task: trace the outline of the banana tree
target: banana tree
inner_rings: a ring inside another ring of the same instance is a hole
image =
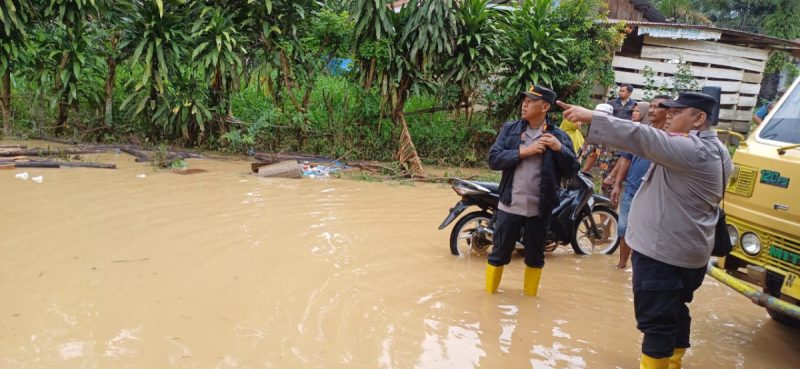
[[[16,64],[25,61],[24,49],[28,30],[31,26],[30,22],[31,8],[27,0],[7,0],[0,3],[0,108],[3,118],[3,134],[9,134],[10,130],[11,110],[11,75]]]

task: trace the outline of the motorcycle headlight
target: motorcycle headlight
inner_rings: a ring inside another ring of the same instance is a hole
[[[761,250],[761,244],[760,240],[756,234],[751,232],[747,232],[742,235],[741,240],[741,246],[744,251],[749,255],[754,256],[758,254]]]
[[[730,224],[727,224],[727,229],[730,237],[730,241],[732,245],[736,245],[738,243],[739,239],[739,232],[737,228]]]

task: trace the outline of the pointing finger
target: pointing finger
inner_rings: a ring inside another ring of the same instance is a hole
[[[572,105],[568,104],[565,103],[557,99],[556,104],[563,109],[568,109],[572,108]]]

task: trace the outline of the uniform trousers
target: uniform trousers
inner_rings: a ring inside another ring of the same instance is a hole
[[[525,263],[528,267],[539,268],[544,267],[544,249],[549,223],[549,217],[543,217],[537,216],[527,217],[498,210],[494,226],[493,249],[488,258],[488,263],[494,266],[502,266],[510,263],[516,243],[522,235],[525,252]]]
[[[632,256],[634,305],[637,327],[644,335],[642,343],[642,353],[654,358],[671,357],[675,348],[687,348],[691,346],[689,341],[691,320],[687,304],[692,301],[694,291],[702,284],[706,271],[705,267],[694,269],[684,268],[672,265],[653,259],[634,250]]]

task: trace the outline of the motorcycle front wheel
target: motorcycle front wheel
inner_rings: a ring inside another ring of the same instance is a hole
[[[595,253],[612,254],[616,251],[620,241],[618,234],[618,215],[614,210],[606,207],[599,206],[595,207],[591,215],[597,228],[598,234],[591,230],[592,226],[588,215],[583,215],[576,224],[571,243],[574,252],[581,255],[590,255]]]
[[[492,244],[492,238],[486,230],[492,228],[492,216],[488,213],[481,211],[477,211],[464,215],[455,225],[451,233],[450,240],[450,249],[452,254],[461,257],[466,257],[475,254],[486,252]]]

